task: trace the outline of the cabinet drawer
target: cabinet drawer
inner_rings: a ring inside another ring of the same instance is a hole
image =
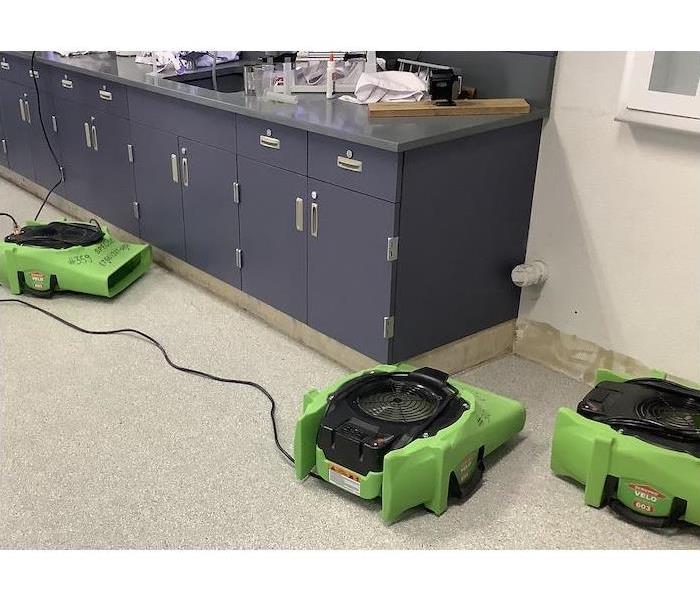
[[[129,110],[131,120],[177,135],[236,153],[236,116],[230,112],[162,95],[129,88]]]
[[[308,175],[311,177],[393,202],[397,202],[401,167],[400,154],[317,134],[309,133]]]
[[[5,54],[0,52],[0,80],[5,80],[28,85],[33,81],[29,75],[30,61],[25,59]]]
[[[30,75],[30,69],[31,63],[30,59],[20,58],[0,53],[0,80],[12,81],[23,85],[32,88],[34,87],[33,79]],[[35,59],[34,72],[38,74],[37,82],[42,93],[49,90],[52,77],[55,69]]]
[[[307,174],[307,131],[247,117],[237,116],[238,153],[268,164],[302,174]]]
[[[126,89],[123,85],[110,82],[99,78],[87,76],[63,69],[55,69],[51,75],[51,85],[50,90],[54,95],[91,106],[117,116],[128,117],[128,106]]]

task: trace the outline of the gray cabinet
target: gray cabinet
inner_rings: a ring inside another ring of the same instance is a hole
[[[390,323],[384,321],[391,316],[391,300],[393,261],[387,253],[390,238],[394,236],[394,216],[396,204],[315,180],[309,179],[311,221],[308,240],[308,325],[341,342],[381,361],[389,361],[389,347]]]
[[[137,209],[139,216],[141,237],[158,247],[237,287],[241,286],[241,274],[236,262],[236,251],[239,246],[239,231],[237,197],[235,185],[237,180],[235,154],[141,124],[131,122]]]
[[[186,258],[189,263],[234,286],[241,288],[241,272],[236,263],[236,250],[240,247],[239,236],[237,175],[235,154],[185,138],[179,138],[180,162],[186,253]]]
[[[66,193],[72,201],[100,217],[125,230],[138,234],[138,221],[135,217],[133,205],[135,199],[132,166],[129,160],[130,129],[128,120],[78,103],[56,98],[55,102],[57,127],[59,131],[59,145],[64,168]]]
[[[31,121],[33,117],[28,88],[11,81],[4,80],[0,85],[0,105],[2,109],[5,142],[7,149],[7,158],[10,168],[21,175],[30,179],[34,179],[34,171],[31,148]]]
[[[61,160],[57,130],[57,119],[53,99],[51,95],[42,92],[38,98],[35,90],[30,88],[28,101],[29,105],[30,125],[30,142],[34,174],[34,181],[48,189],[59,183],[55,193],[62,194],[61,174],[52,154],[51,148],[59,161]],[[51,145],[50,150],[44,135],[44,129]],[[43,123],[43,131],[40,116]]]
[[[94,168],[95,154],[92,148],[89,130],[87,134],[85,129],[86,117],[84,107],[80,104],[58,98],[54,98],[54,102],[58,128],[59,132],[58,139],[65,179],[65,195],[74,203],[92,212],[96,212],[97,205],[93,187],[92,172]]]
[[[401,152],[393,152],[264,120],[267,108],[260,107],[255,118],[125,85],[58,66],[41,66],[41,78],[32,80],[26,59],[10,56],[0,73],[0,137],[7,149],[0,147],[0,163],[48,187],[59,178],[39,125],[37,101],[40,97],[48,134],[56,140],[52,116],[56,116],[58,150],[65,170],[64,196],[82,207],[270,305],[317,330],[377,360],[391,362],[404,360],[518,316],[519,289],[510,283],[510,269],[524,259],[542,119],[490,130]],[[33,81],[38,81],[42,95],[36,98]],[[371,126],[380,135],[383,123]]]
[[[141,237],[159,248],[184,260],[186,255],[185,250],[184,222],[180,182],[178,137],[174,135],[143,125],[132,122],[131,127],[134,157],[134,172]]]
[[[239,156],[240,207],[242,262],[242,290],[339,341],[379,360],[388,360],[389,356],[393,257],[387,255],[389,240],[394,237],[396,204],[349,190]]]
[[[0,85],[0,102],[5,125],[2,136],[4,142],[0,150],[1,156],[0,160],[15,171],[47,188],[53,187],[60,179],[60,172],[47,145],[41,125],[38,97],[34,88],[9,81],[3,81]],[[58,142],[52,118],[54,114],[52,98],[47,94],[41,94],[41,111],[47,136],[51,142],[54,151],[59,157]]]
[[[405,154],[400,209],[400,239],[395,288],[395,336],[392,349],[392,361],[403,360],[517,317],[521,290],[509,279],[512,267],[524,261],[537,162],[541,121],[533,121],[410,151]]]
[[[306,323],[307,309],[307,231],[308,227],[307,188],[306,176],[252,160],[238,155],[238,171],[240,187],[240,217],[242,260],[242,290],[301,321]]]
[[[129,147],[131,140],[129,121],[120,117],[101,111],[91,110],[89,118],[90,130],[92,139],[93,167],[90,175],[94,197],[93,204],[96,213],[115,225],[134,234],[139,235],[139,223],[134,210],[135,194],[132,163],[131,164]]]
[[[386,259],[389,239],[395,237],[396,185],[399,171],[397,155],[353,145],[321,136],[313,136],[313,148],[309,141],[309,170],[330,181],[338,180],[344,187],[306,177],[307,138],[305,132],[239,116],[237,129],[242,261],[242,290],[339,341],[379,360],[388,360],[390,355],[393,260]],[[350,190],[345,187],[372,191],[377,197]]]

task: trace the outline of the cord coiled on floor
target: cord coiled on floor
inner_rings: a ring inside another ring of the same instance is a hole
[[[43,314],[79,332],[92,335],[109,335],[130,333],[139,336],[154,345],[160,351],[168,365],[181,372],[188,373],[219,382],[251,387],[259,391],[269,400],[271,408],[270,415],[272,424],[274,441],[277,448],[293,465],[295,460],[290,453],[283,448],[279,440],[278,432],[275,414],[276,410],[276,404],[274,398],[262,385],[255,382],[241,379],[226,378],[204,372],[199,370],[181,366],[172,361],[164,347],[153,337],[139,330],[132,328],[123,328],[111,330],[90,330],[77,325],[45,309],[20,299],[13,298],[9,299],[0,299],[0,303],[16,303],[26,306]]]

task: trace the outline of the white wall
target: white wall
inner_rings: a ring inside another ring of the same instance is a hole
[[[550,324],[558,329],[685,378],[700,380],[700,137],[637,125],[620,123],[613,121],[625,55],[618,52],[560,52],[556,69],[552,113],[543,130],[528,247],[528,259],[542,258],[550,266],[550,278],[539,295],[526,289],[521,298],[520,317]]]

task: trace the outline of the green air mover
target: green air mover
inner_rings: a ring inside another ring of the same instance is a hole
[[[552,447],[551,467],[556,474],[569,477],[585,485],[585,503],[595,507],[608,506],[627,520],[649,527],[671,526],[682,520],[700,526],[700,391],[659,378],[633,379],[602,369],[597,374],[595,387],[579,404],[576,412],[562,407],[557,414]]]
[[[124,243],[112,238],[108,231],[95,223],[82,223],[59,221],[46,224],[30,221],[25,226],[9,235],[0,244],[0,283],[8,287],[15,294],[26,292],[41,296],[50,296],[57,290],[73,291],[112,298],[131,284],[147,270],[151,263],[151,249],[148,245]]]
[[[477,487],[484,469],[483,458],[521,430],[525,420],[525,409],[520,403],[448,378],[447,374],[429,368],[415,369],[407,365],[382,365],[354,374],[323,391],[312,390],[305,395],[302,415],[297,423],[294,444],[294,455],[297,479],[303,479],[313,471],[322,479],[364,499],[382,498],[382,519],[393,523],[406,509],[422,505],[438,515],[446,511],[449,495],[465,498]]]

